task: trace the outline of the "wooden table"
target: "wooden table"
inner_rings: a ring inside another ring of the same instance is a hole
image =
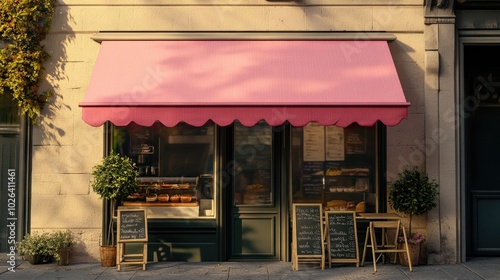
[[[372,251],[373,258],[374,270],[376,273],[376,263],[378,258],[374,257],[376,252],[382,253],[383,262],[385,262],[385,257],[384,253],[395,253],[394,258],[394,262],[396,262],[396,253],[401,252],[406,252],[409,258],[408,246],[406,241],[404,250],[398,248],[397,240],[400,230],[402,230],[406,240],[406,235],[404,232],[404,228],[401,224],[401,217],[395,213],[359,213],[359,219],[364,219],[370,222],[366,235],[361,266],[363,266],[365,260],[367,248],[370,247]],[[389,242],[387,235],[386,229],[396,229],[396,235],[393,242]],[[382,232],[381,244],[376,243],[375,231],[374,228],[379,228]],[[371,241],[369,246],[367,243],[370,236]],[[412,267],[410,263],[410,271],[412,271]]]
[[[357,219],[376,220],[400,220],[401,218],[400,216],[395,213],[359,213],[359,218]]]

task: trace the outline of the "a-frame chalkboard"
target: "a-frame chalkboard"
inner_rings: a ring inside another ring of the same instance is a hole
[[[146,210],[142,209],[119,209],[117,219],[118,224],[117,229],[117,267],[119,271],[122,265],[128,265],[141,264],[144,271],[146,269],[147,259],[148,229]],[[134,254],[125,254],[125,245],[130,243],[142,243],[143,251],[142,253]]]
[[[327,242],[328,260],[330,267],[332,263],[355,263],[357,268],[359,265],[359,254],[356,221],[356,213],[353,211],[325,211],[326,221]]]
[[[148,242],[147,229],[147,219],[146,215],[145,210],[135,209],[119,209],[118,212],[117,242]]]
[[[319,203],[313,203],[305,204],[293,204],[293,210],[292,221],[293,225],[292,230],[292,269],[297,271],[299,262],[306,263],[319,262],[321,269],[324,269],[325,260],[324,247],[325,238],[324,237],[323,214],[322,205]]]

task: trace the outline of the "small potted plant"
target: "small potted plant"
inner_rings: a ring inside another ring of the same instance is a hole
[[[74,240],[73,234],[70,230],[62,231],[59,230],[51,233],[51,241],[53,245],[57,250],[57,252],[54,256],[55,260],[57,261],[58,265],[69,265],[70,261],[71,252],[71,248],[75,245]]]
[[[93,177],[92,185],[93,191],[97,193],[101,198],[109,201],[111,212],[109,216],[108,227],[108,232],[100,249],[102,266],[116,266],[116,247],[114,243],[113,220],[117,199],[121,199],[132,193],[137,191],[137,182],[136,178],[139,174],[136,166],[129,157],[111,152],[108,156],[104,157],[101,163],[95,166],[92,173]]]
[[[53,246],[51,234],[44,232],[42,233],[28,234],[24,236],[23,240],[16,244],[17,250],[20,253],[24,255],[25,260],[32,264],[37,264],[48,263],[52,262],[53,258],[57,254],[57,249]]]
[[[425,172],[420,171],[415,167],[408,167],[399,173],[396,179],[390,183],[391,188],[389,195],[389,201],[390,205],[395,211],[409,215],[409,221],[408,242],[410,245],[410,251],[416,251],[412,254],[412,265],[418,265],[419,254],[421,245],[425,240],[425,236],[420,233],[412,231],[412,219],[414,215],[421,215],[437,206],[436,199],[438,195],[438,183],[434,180],[430,180],[428,176]],[[405,254],[400,254],[403,264],[405,263]],[[401,238],[400,236],[400,241],[405,242]]]

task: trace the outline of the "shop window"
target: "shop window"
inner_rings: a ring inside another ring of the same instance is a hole
[[[355,210],[359,212],[375,212],[377,204],[376,160],[376,127],[364,127],[354,124],[345,128],[333,126],[322,126],[315,123],[311,123],[304,127],[292,127],[292,203],[298,203],[307,202],[322,203],[327,210]]]
[[[182,123],[174,127],[167,127],[158,122],[152,126],[148,127],[133,124],[123,127],[113,127],[112,147],[115,152],[129,156],[137,165],[140,175],[138,179],[140,183],[139,191],[126,198],[122,202],[122,207],[147,208],[149,218],[215,218],[215,200],[214,176],[215,126],[212,122],[198,128]]]
[[[20,111],[16,103],[11,97],[9,94],[3,94],[1,95],[0,96],[0,126],[19,126],[20,124]]]
[[[272,181],[272,127],[265,122],[261,122],[252,127],[246,127],[235,121],[234,130],[234,157],[235,161],[234,166],[235,181],[234,188],[234,205],[252,206],[271,205],[272,203],[273,186]]]

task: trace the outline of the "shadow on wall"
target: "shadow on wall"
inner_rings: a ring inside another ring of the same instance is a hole
[[[61,145],[61,138],[66,136],[66,131],[59,125],[61,118],[70,123],[74,113],[71,103],[63,99],[71,99],[70,94],[76,89],[67,87],[70,81],[66,73],[66,69],[83,62],[74,59],[68,60],[67,53],[67,47],[71,44],[75,42],[75,34],[71,28],[71,24],[75,24],[75,20],[69,12],[63,1],[57,1],[52,19],[50,31],[45,40],[44,48],[48,53],[50,57],[44,65],[45,69],[45,80],[41,86],[41,90],[50,90],[53,94],[52,98],[47,102],[34,129],[34,145],[42,145],[46,144],[53,145]]]

